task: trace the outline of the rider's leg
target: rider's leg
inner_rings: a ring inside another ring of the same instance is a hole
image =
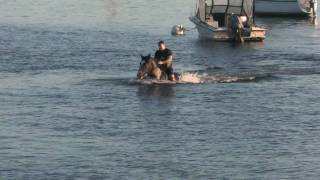
[[[167,70],[167,72],[169,80],[174,81],[176,81],[175,75],[174,74],[172,66],[171,68],[170,66]]]
[[[176,81],[175,75],[173,74],[171,74],[170,79],[172,81]]]

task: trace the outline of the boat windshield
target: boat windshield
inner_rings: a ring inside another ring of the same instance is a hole
[[[246,17],[251,18],[253,17],[254,5],[254,1],[256,0],[199,0],[199,4],[201,7],[201,4],[205,4],[205,12],[206,16],[209,16],[211,14],[223,14],[227,15],[229,14],[233,14],[241,16],[248,16]]]

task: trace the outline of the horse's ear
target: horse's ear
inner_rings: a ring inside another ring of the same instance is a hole
[[[141,53],[140,55],[143,60],[144,57]]]

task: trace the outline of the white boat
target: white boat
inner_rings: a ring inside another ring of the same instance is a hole
[[[265,38],[265,33],[266,29],[256,26],[254,20],[254,7],[255,5],[254,0],[198,0],[195,14],[189,18],[196,26],[200,38],[211,39],[218,41],[263,41]]]
[[[256,0],[256,8],[255,10],[256,14],[275,15],[306,15],[311,14],[315,15],[315,14],[317,10],[317,0]]]

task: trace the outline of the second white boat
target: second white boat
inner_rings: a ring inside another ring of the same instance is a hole
[[[317,10],[317,0],[256,0],[256,8],[255,10],[256,14],[273,15],[315,15]]]

